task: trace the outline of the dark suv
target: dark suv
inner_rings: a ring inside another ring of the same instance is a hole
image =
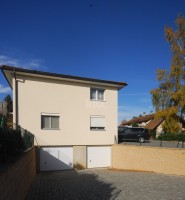
[[[123,141],[136,140],[141,143],[145,142],[145,140],[149,140],[150,138],[149,132],[148,129],[137,127],[138,128],[132,127],[118,127],[118,141],[119,143]]]

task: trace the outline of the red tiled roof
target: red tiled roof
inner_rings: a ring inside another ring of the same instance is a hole
[[[149,115],[142,116],[140,117],[136,117],[128,121],[122,123],[121,125],[123,126],[130,125],[134,123],[139,123],[151,121],[144,127],[150,130],[152,130],[158,127],[164,120],[161,118],[154,118],[155,116],[155,114],[151,114]]]
[[[140,117],[136,117],[128,121],[124,122],[121,124],[122,126],[134,124],[132,123],[139,123],[146,122],[150,120],[154,119],[155,114],[151,114],[149,115],[142,116]]]
[[[150,130],[152,130],[158,127],[164,120],[161,118],[156,119],[158,118],[152,120],[144,127]]]

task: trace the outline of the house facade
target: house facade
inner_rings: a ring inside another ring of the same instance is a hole
[[[2,66],[1,69],[13,91],[13,122],[35,134],[35,143],[40,149],[40,167],[42,171],[52,170],[52,163],[55,163],[56,169],[67,169],[77,165],[85,167],[96,167],[110,165],[111,159],[110,145],[116,143],[117,137],[118,100],[118,90],[128,85],[123,82],[108,81],[89,78],[80,77],[58,74],[18,68],[6,66]],[[101,163],[102,157],[107,157],[106,163]],[[96,157],[99,153],[99,158]]]

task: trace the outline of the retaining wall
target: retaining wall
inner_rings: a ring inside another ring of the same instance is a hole
[[[3,200],[24,200],[28,192],[30,185],[31,185],[35,175],[36,175],[35,147],[33,147],[33,148],[26,152],[14,163],[6,167],[2,170],[0,172],[0,199]]]
[[[152,147],[142,147],[118,145],[113,145],[112,148],[112,167],[116,169],[145,171],[161,173],[168,174],[181,175],[185,175],[185,149],[164,148]]]

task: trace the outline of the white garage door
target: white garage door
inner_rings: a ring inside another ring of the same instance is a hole
[[[42,147],[40,150],[40,171],[48,171],[59,170],[63,170],[72,169],[73,167],[73,147]]]
[[[111,147],[109,146],[97,146],[95,147],[87,147],[87,164],[88,168],[105,167],[110,167],[111,165]]]

